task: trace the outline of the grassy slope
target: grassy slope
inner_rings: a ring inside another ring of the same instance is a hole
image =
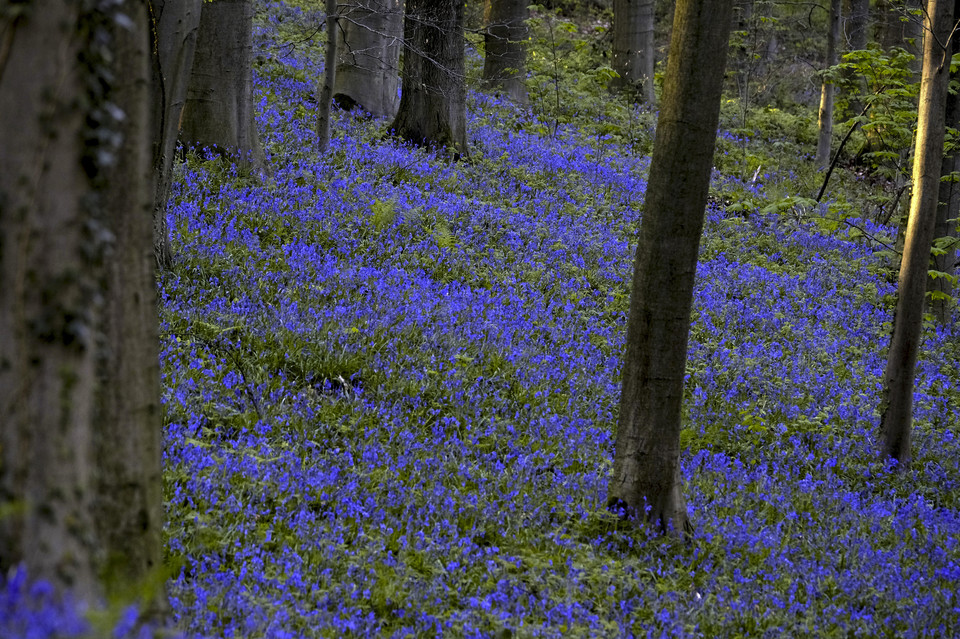
[[[689,546],[623,529],[602,509],[610,465],[632,254],[648,159],[569,129],[554,138],[526,114],[477,93],[470,96],[471,161],[458,165],[380,137],[383,124],[340,115],[328,157],[312,154],[312,89],[320,58],[311,47],[276,49],[270,39],[278,25],[304,20],[297,9],[273,5],[258,36],[271,59],[260,67],[261,120],[274,174],[264,185],[217,161],[192,158],[177,184],[170,214],[178,263],[161,281],[169,565],[175,616],[189,635],[238,637],[431,636],[591,636],[923,635],[960,633],[958,521],[960,359],[956,331],[927,329],[918,382],[914,470],[894,477],[875,460],[876,410],[894,292],[868,242],[822,233],[789,215],[729,214],[719,205],[709,209],[694,306],[682,466],[697,536]],[[714,192],[763,198],[763,187],[718,175]]]

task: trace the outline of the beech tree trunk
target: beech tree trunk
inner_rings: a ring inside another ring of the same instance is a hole
[[[256,129],[253,98],[252,61],[252,0],[213,0],[202,4],[200,24],[191,76],[181,122],[181,139],[185,147],[208,148],[228,157],[247,163],[257,170],[264,168],[264,155]]]
[[[154,246],[157,264],[162,268],[170,266],[171,260],[166,214],[171,185],[173,163],[180,129],[180,120],[184,105],[193,62],[200,19],[202,0],[150,0],[150,24],[153,47],[152,101],[153,109],[152,119],[155,127],[153,161],[155,175]]]
[[[733,0],[678,0],[662,99],[635,260],[614,464],[608,497],[610,508],[624,510],[632,520],[649,522],[664,532],[689,533],[691,529],[679,474],[681,408],[695,272],[712,166],[732,11]]]
[[[151,148],[149,41],[145,2],[119,1],[106,12],[65,0],[23,3],[21,14],[0,17],[0,31],[9,37],[0,76],[0,457],[0,571],[24,563],[31,578],[42,578],[94,605],[109,585],[145,584],[160,566],[161,532],[158,351],[153,266],[153,200]],[[164,599],[160,589],[151,595],[148,609],[162,611]]]
[[[613,7],[614,12],[612,49],[613,69],[621,76],[612,83],[614,88],[633,91],[638,99],[652,106],[655,102],[654,79],[655,58],[654,49],[654,0],[614,0]]]
[[[397,115],[390,127],[398,137],[422,145],[450,149],[457,158],[468,153],[466,134],[466,107],[464,61],[463,3],[457,0],[407,0],[404,24],[404,56],[401,99]]]
[[[823,79],[819,114],[819,131],[816,158],[816,162],[818,170],[824,170],[830,165],[832,136],[833,132],[834,88],[833,82],[825,78]],[[838,51],[840,31],[842,0],[831,0],[830,13],[828,22],[827,47],[825,64],[828,68],[834,66],[838,63]]]
[[[160,399],[158,316],[155,274],[154,231],[156,156],[150,152],[157,128],[151,114],[151,56],[148,39],[146,2],[127,2],[130,11],[137,11],[138,30],[113,29],[117,82],[111,93],[113,101],[122,106],[126,116],[118,123],[124,142],[117,151],[117,162],[104,171],[107,186],[102,193],[105,214],[115,242],[106,262],[106,291],[102,330],[106,345],[99,359],[99,392],[95,422],[95,463],[97,480],[93,510],[101,551],[100,575],[107,595],[129,597],[135,592],[147,597],[140,612],[145,616],[162,616],[168,610],[162,577],[162,536],[163,520],[161,455],[162,449],[162,427]]]
[[[945,111],[949,80],[950,55],[943,47],[951,33],[954,0],[929,0],[924,26],[933,37],[924,38],[924,57],[919,102],[915,157],[913,168],[913,191],[898,284],[898,295],[893,330],[884,377],[881,407],[881,456],[899,461],[899,468],[907,468],[911,460],[911,430],[914,378],[921,334],[926,283],[937,210],[944,141]]]
[[[958,224],[955,220],[960,216],[960,183],[956,174],[960,171],[960,150],[955,143],[943,160],[939,190],[937,210],[933,238],[953,237],[956,241]],[[956,303],[954,296],[954,286],[948,277],[929,278],[927,290],[938,293],[930,303],[930,310],[941,324],[949,323],[952,310]],[[949,276],[955,275],[958,251],[955,242],[944,249],[944,254],[931,256],[931,268]],[[956,130],[960,128],[960,97],[956,94],[947,92],[945,115],[946,125]],[[960,38],[955,33],[950,40],[951,56],[960,55]],[[954,5],[954,21],[960,16],[960,6]]]
[[[324,62],[324,75],[320,85],[318,101],[317,136],[317,148],[320,153],[325,153],[329,145],[331,133],[331,118],[333,95],[337,71],[337,63],[338,39],[335,33],[337,29],[338,19],[337,10],[337,0],[326,0],[325,4],[326,12],[326,19],[327,39]]]
[[[392,117],[396,114],[399,103],[399,61],[403,31],[403,7],[400,0],[348,0],[341,4],[341,16],[336,38],[336,46],[339,53],[333,92],[334,99],[340,107],[348,110],[359,106],[376,117]]]
[[[528,104],[528,97],[526,85],[526,56],[525,43],[528,37],[526,21],[529,17],[528,2],[524,0],[487,0],[485,4],[484,61],[483,78],[489,85],[498,89],[506,97],[514,102],[524,105]]]

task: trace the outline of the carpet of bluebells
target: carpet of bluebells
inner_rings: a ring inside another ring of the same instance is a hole
[[[604,507],[612,454],[632,260],[649,160],[622,142],[562,125],[555,134],[530,114],[482,93],[469,94],[470,159],[460,162],[386,138],[384,121],[338,113],[330,152],[320,158],[313,149],[314,84],[321,71],[317,45],[285,46],[275,38],[283,27],[318,19],[288,5],[263,5],[257,31],[259,120],[271,172],[263,178],[197,152],[180,168],[169,212],[177,263],[160,277],[165,434],[166,555],[171,603],[178,629],[191,637],[459,636],[480,637],[952,636],[960,631],[960,326],[926,325],[917,381],[913,467],[897,475],[877,459],[879,386],[891,324],[894,278],[877,242],[844,227],[828,232],[802,215],[727,210],[724,193],[760,198],[776,174],[743,182],[716,171],[698,269],[688,367],[681,466],[696,534],[689,544],[623,526]],[[0,588],[0,634],[30,638],[83,634],[85,618],[15,574]],[[894,230],[861,223],[868,236],[889,239]],[[126,611],[114,636],[130,636]]]

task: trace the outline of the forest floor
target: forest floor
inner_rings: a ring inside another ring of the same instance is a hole
[[[314,153],[314,90],[323,59],[318,44],[283,45],[275,39],[283,26],[312,19],[296,7],[270,3],[259,20],[258,116],[272,175],[261,179],[218,159],[191,153],[178,175],[169,212],[176,263],[160,279],[165,435],[166,554],[174,619],[190,637],[494,636],[498,637],[655,636],[948,636],[960,634],[960,325],[926,324],[916,386],[913,466],[894,474],[877,459],[878,403],[896,291],[887,249],[897,229],[874,224],[855,202],[871,187],[848,180],[821,206],[795,198],[816,191],[792,168],[810,160],[813,150],[789,131],[772,140],[723,130],[697,274],[684,409],[682,472],[695,533],[689,544],[622,526],[604,507],[611,466],[635,236],[641,217],[652,117],[630,133],[599,115],[559,125],[481,93],[469,92],[470,159],[459,162],[384,137],[386,122],[338,113],[329,153]]]

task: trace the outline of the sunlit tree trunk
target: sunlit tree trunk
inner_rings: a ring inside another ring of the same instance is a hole
[[[655,102],[654,79],[655,58],[654,51],[654,0],[614,0],[613,7],[614,12],[612,49],[613,69],[621,76],[613,82],[613,87],[621,89],[630,89],[636,93],[636,97],[645,103],[651,105]]]
[[[819,131],[816,158],[817,169],[825,170],[830,162],[833,127],[834,95],[834,85],[832,81],[824,78],[822,85],[821,98],[819,112]],[[840,30],[842,0],[831,0],[830,13],[828,22],[827,47],[825,65],[830,68],[838,63],[838,49]]]
[[[631,519],[650,522],[662,531],[689,532],[691,528],[679,474],[681,405],[696,265],[712,167],[733,0],[679,0],[676,8],[667,69],[634,268],[613,472],[608,497],[610,508],[625,510]]]
[[[149,38],[145,2],[128,1],[86,12],[80,2],[23,2],[21,14],[0,16],[0,32],[8,39],[0,74],[0,457],[0,571],[24,563],[31,578],[43,578],[93,604],[114,585],[142,585],[155,576],[160,564],[161,506],[159,393],[152,218],[154,195],[151,154]],[[157,588],[145,608],[162,612],[164,596]]]
[[[526,73],[526,57],[525,42],[529,36],[526,21],[529,17],[528,0],[486,0],[485,7],[484,58],[483,78],[489,85],[497,88],[510,100],[525,105],[529,102],[525,79]]]
[[[402,93],[398,112],[391,127],[397,136],[417,144],[449,149],[458,156],[467,154],[464,58],[463,3],[457,0],[407,0],[404,27],[404,58],[402,78]]]
[[[950,55],[943,47],[951,32],[954,0],[929,0],[925,22],[929,35],[924,40],[924,58],[919,101],[916,149],[913,170],[913,192],[900,271],[894,325],[884,377],[881,410],[882,456],[898,461],[901,467],[907,467],[911,460],[911,430],[914,378],[921,334],[928,268],[936,218],[944,142],[945,110],[949,77]]]
[[[403,7],[400,0],[348,0],[341,4],[341,17],[337,34],[338,62],[334,87],[334,99],[341,108],[351,109],[358,105],[376,117],[392,117],[396,114],[399,103],[399,62],[403,32]]]
[[[153,160],[155,175],[154,248],[158,265],[162,267],[169,266],[171,259],[166,214],[171,185],[173,164],[180,128],[180,119],[184,105],[193,62],[201,10],[202,0],[149,0],[150,24],[153,46],[152,100],[153,109],[152,120],[155,128]]]
[[[251,0],[213,0],[202,4],[200,24],[191,76],[181,122],[181,139],[184,145],[214,150],[226,156],[241,160],[256,169],[263,168],[264,158],[256,127],[253,98],[252,53],[252,20],[253,12]]]

